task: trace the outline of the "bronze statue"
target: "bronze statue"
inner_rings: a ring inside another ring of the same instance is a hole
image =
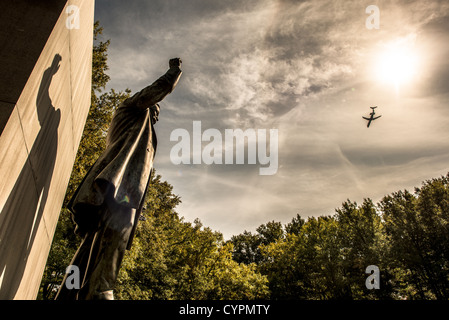
[[[158,119],[159,111],[158,103],[167,95],[173,91],[181,75],[181,59],[176,58],[169,60],[169,70],[152,84],[124,101],[116,110],[108,131],[106,149],[101,155],[86,175],[69,203],[69,207],[76,225],[75,232],[84,238],[70,265],[79,267],[80,275],[80,290],[67,288],[65,284],[66,276],[55,299],[71,299],[88,300],[92,299],[113,300],[113,290],[122,260],[126,249],[130,249],[132,240],[144,201],[146,191],[150,178],[157,142],[153,126]]]

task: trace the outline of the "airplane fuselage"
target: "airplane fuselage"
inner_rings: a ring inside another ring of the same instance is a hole
[[[374,110],[370,113],[370,118],[364,117],[362,117],[363,119],[368,120],[367,128],[369,128],[370,125],[372,121],[377,119],[381,117],[381,116],[374,117],[375,113],[374,108],[377,108],[375,107],[370,107]]]

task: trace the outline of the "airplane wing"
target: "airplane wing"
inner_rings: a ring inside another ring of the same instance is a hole
[[[371,120],[373,120],[377,119],[381,117],[381,115],[376,117],[375,117]]]
[[[367,118],[362,116],[362,118],[366,120],[370,120],[370,118]]]

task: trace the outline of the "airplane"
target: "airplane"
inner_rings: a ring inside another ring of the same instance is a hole
[[[376,106],[374,107],[369,107],[373,110],[372,111],[370,114],[370,118],[365,117],[361,117],[364,119],[369,121],[368,122],[367,127],[369,127],[372,121],[377,119],[381,117],[381,116],[374,117],[375,113],[374,109],[378,107]]]

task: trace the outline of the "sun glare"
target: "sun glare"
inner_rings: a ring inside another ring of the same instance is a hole
[[[418,56],[413,47],[413,46],[407,43],[396,43],[387,47],[384,52],[379,55],[376,67],[377,77],[381,82],[393,85],[397,88],[401,85],[412,81],[416,75],[418,70]]]

